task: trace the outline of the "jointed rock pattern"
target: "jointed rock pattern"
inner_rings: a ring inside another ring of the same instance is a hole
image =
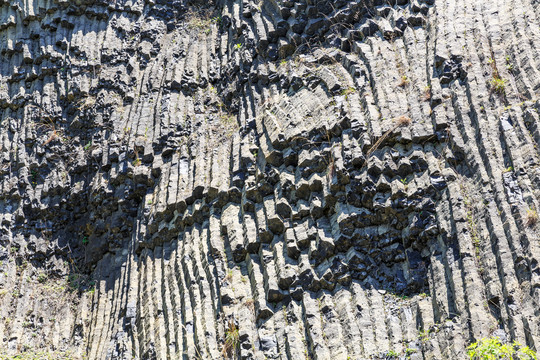
[[[539,349],[540,341],[540,240],[537,225],[540,195],[539,108],[540,3],[534,0],[298,0],[224,0],[213,2],[174,0],[0,0],[0,355],[42,350],[92,359],[358,359],[376,358],[463,359],[469,342],[494,335]],[[229,347],[225,338],[238,329],[238,342]]]

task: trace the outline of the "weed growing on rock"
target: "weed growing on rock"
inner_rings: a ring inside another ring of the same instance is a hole
[[[527,210],[525,224],[529,227],[533,227],[538,221],[539,216],[536,210],[531,208]]]
[[[402,87],[403,88],[408,86],[410,82],[410,81],[406,75],[403,75],[400,80],[400,81],[397,85],[398,87]]]
[[[423,343],[427,342],[429,339],[429,330],[419,330],[418,335],[418,339]]]
[[[500,340],[496,337],[484,338],[479,341],[472,344],[468,347],[468,351],[467,353],[470,360],[488,360],[507,359],[536,360],[537,356],[535,352],[527,346],[523,346],[517,342],[510,344],[502,344]]]
[[[506,81],[503,79],[499,77],[495,77],[490,80],[490,81],[491,90],[501,95],[505,93],[505,85]]]
[[[247,300],[246,298],[244,305],[249,309],[254,312],[255,308],[255,303],[253,299],[252,298],[248,298]]]
[[[412,354],[416,353],[416,349],[410,348],[406,348],[405,351],[405,355],[408,360],[410,358]]]
[[[409,126],[411,123],[412,122],[411,118],[404,115],[402,115],[395,119],[395,121],[397,126]]]
[[[40,273],[37,277],[37,281],[40,283],[45,283],[47,281],[48,277],[46,273]]]
[[[223,355],[228,358],[234,358],[238,348],[239,344],[239,330],[233,320],[229,320],[227,328],[225,334],[225,342],[223,348]]]
[[[506,56],[506,67],[509,72],[512,72],[514,69],[514,65],[511,60],[510,56]]]
[[[345,97],[346,100],[348,100],[348,96],[356,91],[353,87],[349,87],[345,89],[344,88],[341,92],[341,95]]]
[[[428,85],[424,88],[424,94],[423,92],[422,100],[428,102],[426,101],[430,101],[431,97],[431,87],[432,86]]]
[[[492,53],[492,57],[488,59],[488,63],[490,66],[492,70],[492,78],[489,83],[490,83],[491,91],[497,93],[501,95],[504,95],[505,91],[505,85],[506,81],[505,80],[501,78],[494,59],[493,55]]]
[[[193,11],[189,11],[186,16],[187,20],[187,25],[189,29],[194,30],[204,31],[206,34],[210,33],[212,24],[215,23],[219,24],[221,21],[221,17],[219,17],[219,22],[217,17],[212,17],[210,11],[204,11],[202,10],[197,12]]]

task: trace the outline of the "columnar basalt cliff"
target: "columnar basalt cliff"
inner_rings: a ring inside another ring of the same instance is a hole
[[[0,0],[0,356],[44,353],[61,358],[114,359],[464,359],[470,342],[492,336],[540,349],[540,241],[538,219],[540,208],[540,101],[540,2],[533,0],[207,0]]]

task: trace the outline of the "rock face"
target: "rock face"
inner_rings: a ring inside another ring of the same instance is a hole
[[[100,359],[362,359],[372,358],[463,359],[469,342],[494,335],[538,349],[540,345],[540,238],[537,212],[540,207],[540,101],[540,3],[533,0],[342,0],[227,0],[215,1],[153,0],[0,0],[0,355],[46,352],[58,357]]]

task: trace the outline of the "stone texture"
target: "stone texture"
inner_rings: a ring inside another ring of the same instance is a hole
[[[492,335],[540,348],[540,238],[535,216],[540,209],[539,27],[540,7],[533,1],[438,1],[335,1],[39,0],[0,1],[0,355],[40,352],[92,359],[297,359],[388,359],[393,354],[414,359],[462,359],[470,342]],[[227,353],[225,339],[231,326],[238,330],[238,345]]]

